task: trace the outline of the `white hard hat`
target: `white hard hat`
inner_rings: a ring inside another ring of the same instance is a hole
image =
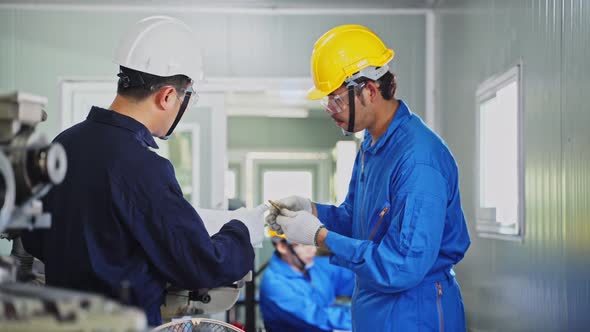
[[[202,59],[198,45],[197,37],[190,27],[178,19],[164,16],[153,16],[142,19],[129,29],[120,41],[114,53],[113,62],[121,66],[133,69],[142,72],[163,77],[178,75],[185,75],[194,81],[202,80]]]

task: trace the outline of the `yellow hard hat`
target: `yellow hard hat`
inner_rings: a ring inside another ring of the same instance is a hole
[[[340,87],[344,82],[355,74],[368,67],[382,67],[393,59],[395,52],[387,47],[377,35],[366,27],[361,25],[341,25],[328,31],[316,41],[311,59],[311,70],[315,86],[308,91],[307,98],[313,100],[318,100],[328,95]]]

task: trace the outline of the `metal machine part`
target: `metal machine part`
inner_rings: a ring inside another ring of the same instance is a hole
[[[13,213],[15,206],[16,188],[14,174],[11,164],[2,151],[0,151],[0,223],[0,232],[5,230],[12,219]]]
[[[175,291],[169,291],[166,296],[166,302],[162,309],[162,318],[166,320],[178,317],[197,315],[204,315],[222,312],[229,310],[235,303],[238,299],[240,290],[236,287],[220,287],[212,289],[204,289],[196,291],[179,290]]]
[[[22,202],[32,195],[43,192],[44,187],[61,183],[65,177],[67,166],[67,160],[64,148],[58,143],[47,144],[45,136],[35,136],[33,128],[23,128],[13,140],[9,147],[10,159],[15,171],[15,176],[17,188],[16,199],[17,203]]]
[[[208,319],[202,318],[189,318],[187,319],[175,320],[169,323],[159,326],[151,332],[235,332],[244,331],[229,324],[215,320]]]
[[[212,289],[202,289],[194,291],[182,290],[168,290],[166,297],[166,301],[165,305],[162,309],[162,313],[163,319],[168,319],[190,315],[213,314],[229,310],[237,301],[239,297],[240,289],[245,286],[245,282],[252,281],[252,270],[239,281],[225,287],[220,287]]]
[[[46,98],[18,92],[0,95],[0,232],[9,229],[49,227],[51,221],[49,214],[43,213],[40,198],[48,192],[52,185],[61,183],[65,177],[67,168],[67,161],[65,149],[58,143],[48,144],[44,136],[35,134],[35,126],[46,119],[47,115],[43,109],[47,102]]]
[[[99,331],[143,331],[147,325],[144,313],[139,309],[122,306],[101,296],[87,293],[20,283],[1,283],[0,288],[0,331],[23,332],[43,331],[78,332],[86,331],[90,332]]]

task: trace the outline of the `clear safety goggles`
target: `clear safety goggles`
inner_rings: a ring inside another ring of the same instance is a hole
[[[349,104],[349,100],[348,89],[346,91],[339,94],[331,94],[321,99],[320,100],[320,104],[324,107],[326,112],[330,114],[335,114],[340,113],[348,109]],[[360,92],[364,87],[366,83],[364,82],[354,86],[354,90],[355,98]]]
[[[191,109],[197,103],[199,99],[199,95],[195,90],[192,83],[191,84],[191,85],[177,93],[177,99],[182,103],[187,96],[190,96],[186,109]],[[179,97],[182,95],[182,98]]]

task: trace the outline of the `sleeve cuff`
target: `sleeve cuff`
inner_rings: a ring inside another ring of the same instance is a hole
[[[236,219],[233,219],[223,225],[219,232],[224,231],[222,230],[229,231],[227,230],[236,231],[242,234],[248,234],[249,236],[249,231],[246,225],[241,221]]]
[[[362,263],[363,259],[363,253],[368,245],[367,241],[363,241],[350,238],[341,235],[333,231],[329,231],[326,237],[325,242],[326,245],[334,255],[331,259],[331,263],[346,267],[352,267],[350,265]]]
[[[328,208],[331,206],[323,204],[315,203],[314,203],[316,207],[318,220],[319,219],[329,230],[331,228],[329,224],[331,220],[329,213],[330,209]]]

